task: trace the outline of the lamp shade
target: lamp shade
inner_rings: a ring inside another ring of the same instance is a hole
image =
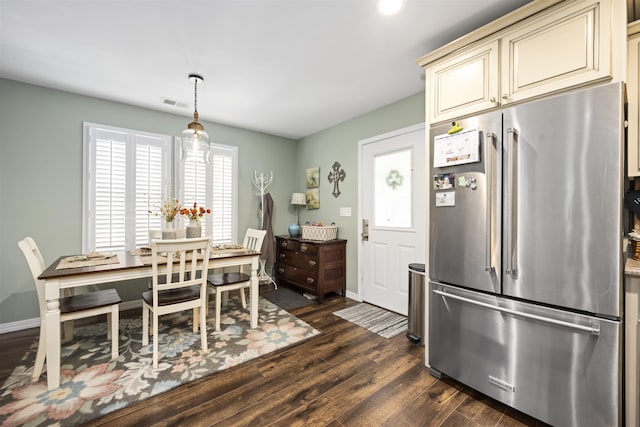
[[[203,82],[203,77],[197,74],[190,74],[189,77],[194,83],[194,118],[193,122],[189,123],[186,129],[182,133],[182,160],[185,161],[189,153],[197,154],[198,152],[202,152],[205,163],[209,163],[210,158],[209,155],[210,148],[209,143],[209,137],[202,124],[198,122],[197,99],[197,87],[198,81]]]
[[[204,131],[203,127],[197,122],[192,122],[187,129],[182,132],[182,148],[183,160],[187,158],[188,153],[192,153],[196,154],[201,152],[206,163],[209,163],[209,147],[210,147],[208,134]],[[195,124],[200,125],[200,129],[191,125]]]
[[[306,205],[306,198],[305,193],[293,193],[291,199],[291,204],[294,205]]]

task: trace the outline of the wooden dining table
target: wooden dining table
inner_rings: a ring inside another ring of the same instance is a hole
[[[115,252],[118,258],[118,263],[73,268],[57,269],[58,264],[68,256],[61,256],[48,267],[38,278],[45,281],[45,295],[47,308],[45,324],[46,330],[46,352],[47,384],[49,391],[58,388],[60,384],[60,362],[61,340],[59,300],[61,290],[70,289],[92,285],[152,277],[152,267],[149,259],[146,263],[140,255],[132,255],[128,252]],[[213,249],[210,254],[209,269],[251,264],[250,297],[250,320],[252,328],[256,328],[258,321],[258,304],[259,282],[257,273],[259,265],[260,252],[250,250],[228,249]],[[164,271],[160,267],[160,274]]]

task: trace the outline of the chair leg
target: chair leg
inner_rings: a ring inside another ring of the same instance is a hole
[[[142,323],[143,324],[142,343],[143,346],[147,346],[149,342],[149,312],[148,308],[144,302],[143,301]]]
[[[40,330],[38,346],[36,358],[34,365],[32,377],[32,381],[37,381],[41,375],[45,360],[46,352],[46,345],[45,326],[42,321],[40,325]]]
[[[74,336],[74,320],[68,320],[63,323],[63,329],[62,342],[68,342],[73,340]],[[75,292],[73,288],[67,288],[62,291],[63,297],[69,297],[73,296]]]
[[[204,352],[208,351],[207,333],[206,324],[206,306],[203,304],[201,309],[199,310],[200,314],[199,318],[201,335],[202,349]]]
[[[107,316],[107,339],[111,339],[112,335],[111,333],[112,327],[112,322],[111,313],[108,313]]]
[[[73,340],[74,334],[74,324],[73,320],[68,320],[63,323],[63,333],[64,337],[62,341],[63,342],[68,342],[72,340]]]
[[[199,322],[200,317],[199,314],[200,310],[199,307],[195,307],[194,309],[193,307],[193,317],[192,321],[193,327],[193,333],[197,333],[198,332]]]
[[[220,329],[221,304],[222,300],[221,302],[222,293],[217,288],[216,292],[215,305],[215,331],[219,331]]]
[[[154,311],[153,316],[153,328],[155,332],[153,340],[153,368],[157,368],[158,366],[158,343],[159,339],[158,324],[158,315]]]
[[[242,305],[245,310],[247,306],[246,301],[246,297],[245,295],[244,288],[240,288],[242,289],[239,289],[241,298]]]
[[[107,315],[108,317],[108,323],[110,323],[110,327],[109,331],[111,336],[112,346],[112,359],[118,358],[119,354],[119,309],[118,305],[113,305],[111,313]]]

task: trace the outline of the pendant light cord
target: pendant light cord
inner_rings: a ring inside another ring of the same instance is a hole
[[[197,112],[197,84],[198,78],[194,78],[194,110],[196,114]]]

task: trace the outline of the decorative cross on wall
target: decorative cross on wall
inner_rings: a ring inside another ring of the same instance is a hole
[[[341,193],[338,186],[339,181],[343,181],[346,175],[345,171],[342,169],[340,169],[341,165],[337,160],[332,167],[332,171],[329,173],[328,178],[329,182],[334,184],[334,188],[332,192],[333,196],[337,198]]]

